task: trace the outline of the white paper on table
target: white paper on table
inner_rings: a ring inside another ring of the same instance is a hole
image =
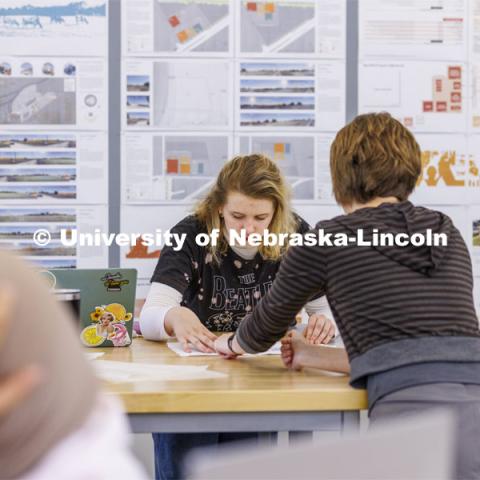
[[[163,365],[148,363],[133,363],[116,361],[98,360],[92,363],[98,377],[111,382],[151,381],[195,380],[221,378],[227,375],[225,374],[208,370],[208,366],[191,366]]]
[[[85,357],[89,360],[93,360],[104,355],[104,352],[84,352]]]
[[[208,353],[202,352],[191,347],[192,351],[190,352],[185,352],[179,342],[167,342],[167,346],[174,352],[178,355],[183,357],[196,356],[219,356],[216,352],[212,353]],[[280,355],[280,351],[281,343],[277,341],[270,349],[264,352],[255,355]],[[251,354],[247,354],[243,356],[254,356]]]

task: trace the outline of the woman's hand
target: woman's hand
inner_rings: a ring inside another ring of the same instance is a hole
[[[185,307],[174,307],[169,310],[165,317],[165,327],[168,334],[175,335],[177,339],[182,345],[184,352],[191,352],[191,345],[201,352],[207,353],[211,353],[215,352],[214,343],[217,337],[204,326],[193,311]]]
[[[312,314],[309,318],[307,326],[303,332],[303,335],[307,342],[307,343],[316,345],[323,344],[327,344],[334,338],[335,334],[335,324],[328,318],[324,315],[320,314]]]

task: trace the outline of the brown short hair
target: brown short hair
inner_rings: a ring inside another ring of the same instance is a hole
[[[234,191],[256,199],[268,199],[272,201],[274,206],[274,214],[269,227],[269,231],[276,234],[283,233],[294,233],[298,225],[290,206],[290,190],[277,165],[265,155],[259,154],[236,156],[223,166],[214,184],[204,199],[196,206],[195,213],[198,219],[204,223],[209,234],[214,229],[221,230],[223,222],[218,211],[226,203],[228,193]],[[286,248],[277,245],[271,246],[262,245],[258,249],[264,259],[276,260],[285,252]],[[226,252],[228,246],[225,238],[221,236],[216,246],[210,246],[210,251],[215,259],[219,261],[219,254]]]
[[[421,151],[412,133],[387,112],[360,115],[338,132],[330,150],[330,166],[333,188],[333,192],[338,203],[342,205],[350,205],[354,202],[365,203],[374,198],[392,196],[396,197],[401,201],[406,200],[413,190],[421,171]]]

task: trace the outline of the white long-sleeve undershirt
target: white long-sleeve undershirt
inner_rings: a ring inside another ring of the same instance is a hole
[[[172,338],[165,330],[165,318],[168,311],[172,308],[181,306],[182,294],[177,290],[165,284],[153,281],[140,315],[139,321],[142,334],[146,339],[153,340],[166,340]],[[331,312],[325,297],[321,297],[311,301],[305,305],[305,310],[309,316],[315,313],[324,315],[333,321]],[[257,247],[241,247],[233,246],[232,248],[238,255],[247,260],[252,259],[255,255],[257,251]]]

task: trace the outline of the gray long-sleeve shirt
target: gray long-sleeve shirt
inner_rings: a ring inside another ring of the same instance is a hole
[[[263,351],[284,335],[294,315],[312,296],[321,293],[326,295],[346,348],[351,366],[351,381],[354,386],[364,386],[366,375],[409,364],[433,361],[480,362],[480,333],[472,295],[473,284],[470,258],[463,239],[448,217],[440,212],[413,206],[409,201],[396,204],[383,204],[375,208],[366,208],[317,224],[315,231],[322,228],[325,234],[346,234],[352,237],[360,227],[364,230],[364,240],[373,240],[372,233],[375,229],[380,233],[426,233],[429,228],[434,233],[444,233],[448,240],[448,246],[390,246],[380,247],[351,245],[345,246],[307,246],[291,247],[283,260],[274,285],[251,314],[244,318],[236,335],[240,346],[246,351],[252,353]]]

